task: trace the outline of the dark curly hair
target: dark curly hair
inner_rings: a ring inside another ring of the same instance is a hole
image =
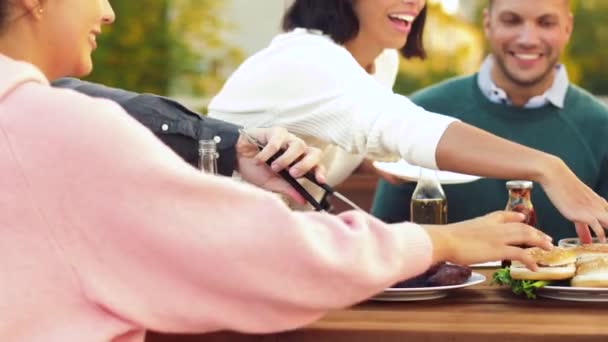
[[[339,44],[343,44],[357,36],[359,29],[359,21],[353,9],[353,0],[295,0],[289,8],[283,18],[282,27],[284,31],[290,31],[298,27],[302,28],[319,30],[330,37]],[[423,44],[423,33],[426,20],[427,10],[426,5],[413,23],[406,45],[400,49],[401,54],[406,58],[418,57],[422,59],[426,58],[426,53]]]

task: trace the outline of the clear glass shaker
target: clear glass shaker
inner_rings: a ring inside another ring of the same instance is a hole
[[[218,174],[217,163],[217,159],[219,156],[216,143],[214,140],[199,140],[199,169],[208,174]]]
[[[410,215],[412,222],[420,224],[427,224],[440,225],[447,224],[447,211],[448,209],[446,196],[437,175],[437,171],[424,168],[420,168],[420,173],[417,185],[412,195],[410,206]]]

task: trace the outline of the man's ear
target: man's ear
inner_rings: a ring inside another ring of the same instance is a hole
[[[568,36],[568,40],[569,40],[573,31],[574,21],[574,17],[573,13],[570,12],[568,15],[567,21],[566,30]]]
[[[491,14],[489,8],[486,7],[483,11],[483,27],[486,37],[490,36],[489,35],[489,31],[491,28],[491,17],[490,19]]]

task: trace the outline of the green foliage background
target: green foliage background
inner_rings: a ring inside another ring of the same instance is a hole
[[[168,7],[168,0],[139,0],[135,1],[112,1],[117,18],[113,25],[104,27],[104,34],[99,37],[98,49],[93,53],[94,67],[93,73],[86,79],[104,84],[144,92],[152,92],[166,95],[168,89],[171,72],[171,47],[174,38],[169,30],[167,13]]]
[[[243,57],[239,49],[225,44],[220,33],[230,28],[229,24],[222,21],[221,13],[223,2],[214,0],[139,0],[135,1],[111,1],[116,14],[116,23],[104,28],[104,33],[99,40],[99,47],[93,55],[95,68],[88,80],[141,92],[150,92],[160,94],[178,93],[196,96],[204,96],[217,91],[225,79],[227,72],[240,63]]]
[[[567,49],[565,59],[571,79],[576,83],[594,94],[603,95],[608,95],[608,69],[605,64],[608,63],[608,52],[604,44],[608,43],[608,23],[605,18],[608,18],[608,1],[604,0],[571,0],[574,14],[574,31]]]

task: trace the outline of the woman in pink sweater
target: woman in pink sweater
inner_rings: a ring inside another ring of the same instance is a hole
[[[114,103],[51,87],[47,80],[66,75],[84,75],[91,71],[91,54],[103,24],[111,23],[115,17],[107,0],[0,0],[0,190],[0,341],[94,341],[143,341],[146,329],[168,332],[206,332],[226,329],[258,333],[292,329],[320,318],[328,310],[348,306],[375,294],[395,282],[419,274],[435,262],[446,260],[463,264],[506,258],[521,260],[534,269],[534,263],[515,245],[526,244],[550,248],[550,241],[544,234],[520,223],[522,216],[514,213],[497,213],[475,220],[443,227],[422,227],[412,224],[386,225],[365,214],[350,212],[339,216],[317,213],[293,213],[271,193],[226,178],[205,175],[190,167]],[[244,179],[264,187],[273,182],[263,165],[254,166],[246,156],[240,155],[239,162]]]

